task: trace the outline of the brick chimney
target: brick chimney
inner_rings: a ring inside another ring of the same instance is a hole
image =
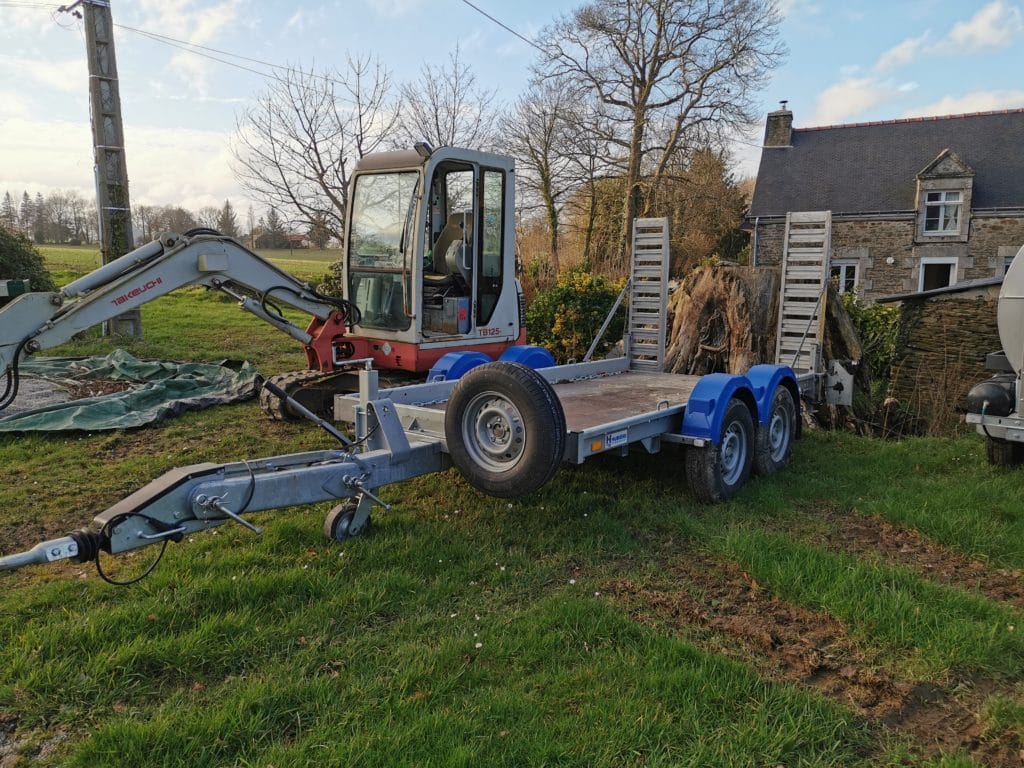
[[[793,115],[791,111],[787,109],[787,101],[783,100],[780,104],[780,109],[769,113],[767,117],[764,144],[764,148],[779,147],[792,147],[791,137],[792,131]]]

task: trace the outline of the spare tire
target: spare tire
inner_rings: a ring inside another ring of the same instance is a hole
[[[462,377],[448,400],[445,417],[445,434],[448,450],[455,466],[471,485],[489,495],[504,498],[513,498],[530,494],[551,480],[563,457],[566,440],[566,423],[563,409],[551,385],[538,372],[517,363],[495,362],[475,368]]]

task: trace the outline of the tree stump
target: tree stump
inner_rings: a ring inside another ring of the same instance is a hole
[[[666,372],[700,375],[716,372],[744,373],[756,363],[774,363],[780,283],[780,269],[718,265],[699,267],[688,274],[669,299],[669,328],[665,364]],[[852,321],[834,289],[830,286],[826,304],[826,326],[822,355],[823,361],[838,360],[854,373],[855,398],[870,393],[870,374],[863,362],[863,349]],[[829,428],[842,427],[865,433],[867,426],[849,407],[826,406],[824,402],[813,405],[813,414],[818,423]]]
[[[742,373],[755,364],[773,360],[780,275],[777,269],[719,265],[698,267],[685,278],[669,299],[669,334],[666,353],[665,370],[669,372],[699,375],[715,372]]]

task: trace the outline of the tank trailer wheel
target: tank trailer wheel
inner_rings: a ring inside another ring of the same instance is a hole
[[[353,528],[353,522],[358,505],[357,500],[349,499],[331,509],[325,518],[323,530],[326,537],[331,541],[340,542],[364,533],[371,527],[372,519],[368,517],[363,525]]]
[[[753,459],[753,468],[755,473],[765,476],[775,474],[787,466],[791,459],[797,426],[797,410],[792,394],[785,386],[779,385],[774,394],[769,413],[768,424],[755,426],[755,441]]]
[[[453,463],[472,486],[492,496],[510,498],[527,495],[538,489],[551,479],[563,457],[566,437],[566,423],[562,406],[550,384],[537,372],[518,363],[496,362],[477,367],[462,377],[449,398],[445,416],[445,437]]]
[[[698,448],[690,446],[685,451],[685,467],[688,484],[695,497],[703,503],[716,503],[733,497],[745,483],[750,475],[754,450],[754,431],[752,417],[746,405],[734,397],[727,406],[722,424],[719,444]]]
[[[1024,444],[988,437],[986,441],[986,452],[988,463],[993,466],[1008,467],[1019,466],[1024,460]]]

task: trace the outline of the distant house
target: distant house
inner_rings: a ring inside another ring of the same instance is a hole
[[[311,243],[307,235],[303,234],[290,234],[286,236],[287,243],[287,247],[295,249],[302,249],[309,248]]]
[[[895,294],[937,289],[969,280],[1001,276],[1024,240],[1024,109],[982,113],[793,129],[793,113],[783,106],[768,115],[763,149],[752,203],[746,224],[752,232],[752,258],[757,265],[781,264],[787,212],[832,211],[830,270],[841,291],[858,290],[868,301]]]

